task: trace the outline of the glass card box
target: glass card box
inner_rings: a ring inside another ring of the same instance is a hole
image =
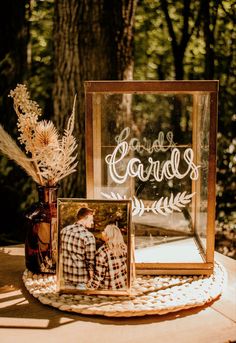
[[[85,85],[86,103],[86,165],[87,197],[98,199],[132,199],[132,223],[135,234],[135,264],[137,273],[160,274],[211,274],[214,266],[215,197],[216,157],[216,128],[218,81],[86,81]]]

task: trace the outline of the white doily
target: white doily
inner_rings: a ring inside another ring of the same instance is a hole
[[[215,263],[214,273],[210,276],[170,276],[166,275],[156,276],[144,276],[136,278],[132,286],[132,290],[136,295],[130,297],[126,296],[82,295],[58,294],[56,291],[56,276],[48,275],[37,275],[25,270],[23,274],[23,281],[28,291],[42,303],[59,309],[63,311],[66,311],[89,315],[100,315],[114,317],[128,317],[158,314],[160,315],[203,305],[219,297],[223,290],[226,280],[226,272],[221,264]]]

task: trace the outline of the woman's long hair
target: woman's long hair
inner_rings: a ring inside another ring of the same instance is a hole
[[[104,232],[108,238],[108,240],[106,243],[115,256],[120,256],[127,252],[127,247],[124,241],[123,237],[119,228],[114,224],[110,224],[109,226],[108,224],[104,230]]]

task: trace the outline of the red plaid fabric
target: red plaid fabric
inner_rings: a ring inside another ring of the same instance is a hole
[[[75,284],[80,283],[86,283],[89,278],[89,271],[94,271],[94,263],[96,247],[95,239],[92,233],[85,228],[81,225],[77,224],[73,224],[62,229],[61,234],[61,249],[63,269],[63,276],[65,280]]]
[[[108,247],[106,243],[97,250],[95,258],[96,264],[95,272],[93,277],[88,283],[88,287],[98,289],[96,288],[112,289],[114,290],[123,288],[127,288],[127,253],[125,252],[120,256],[115,256],[112,252]]]

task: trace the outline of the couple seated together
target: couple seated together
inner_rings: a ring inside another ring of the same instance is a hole
[[[88,289],[108,289],[115,290],[127,287],[127,248],[120,230],[115,224],[107,225],[102,233],[103,245],[96,250],[96,243],[94,235],[89,231],[94,225],[93,217],[94,215],[93,210],[86,207],[81,207],[77,214],[77,221],[72,225],[67,226],[61,230],[61,248],[63,275],[65,286],[83,290]]]

